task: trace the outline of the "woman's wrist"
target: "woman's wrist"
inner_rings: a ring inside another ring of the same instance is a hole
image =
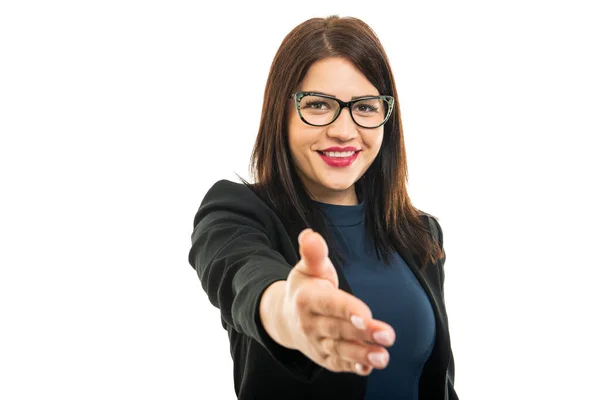
[[[282,307],[285,290],[286,280],[280,280],[271,284],[262,294],[259,307],[260,319],[266,332],[274,341],[280,345],[291,349],[288,330],[283,317]]]

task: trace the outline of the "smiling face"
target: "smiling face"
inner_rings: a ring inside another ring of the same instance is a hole
[[[374,160],[380,150],[384,132],[383,126],[373,129],[362,128],[353,121],[348,108],[344,108],[339,116],[332,124],[324,126],[311,126],[301,120],[295,108],[295,100],[289,100],[287,125],[290,150],[297,173],[307,189],[315,199],[324,203],[350,205],[357,204],[357,199],[354,184],[367,170]],[[336,57],[330,57],[318,61],[311,65],[305,77],[295,91],[318,92],[334,96],[344,102],[360,97],[381,95],[378,91],[360,71],[347,59]],[[351,157],[347,157],[350,153],[341,152],[345,148],[353,148],[357,150]],[[338,153],[323,153],[326,149],[339,147]],[[324,106],[314,104],[310,107],[322,108]]]

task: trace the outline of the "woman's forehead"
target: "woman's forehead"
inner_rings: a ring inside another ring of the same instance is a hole
[[[318,61],[312,64],[307,72],[298,89],[300,91],[313,91],[337,97],[345,101],[368,95],[378,95],[380,94],[375,87],[358,69],[355,65],[346,59],[337,57],[330,57]]]

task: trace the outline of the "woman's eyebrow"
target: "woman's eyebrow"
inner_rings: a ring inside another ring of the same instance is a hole
[[[337,98],[335,95],[326,93],[324,92],[313,90],[308,90],[305,92],[310,92],[312,93],[325,95]],[[352,100],[359,98],[366,97],[379,96],[376,94],[366,94],[364,95],[356,96],[352,96],[351,99]]]

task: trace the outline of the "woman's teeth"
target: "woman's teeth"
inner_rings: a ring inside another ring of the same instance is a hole
[[[321,152],[324,154],[329,157],[348,157],[352,156],[355,152],[356,151],[349,151],[345,152]]]

